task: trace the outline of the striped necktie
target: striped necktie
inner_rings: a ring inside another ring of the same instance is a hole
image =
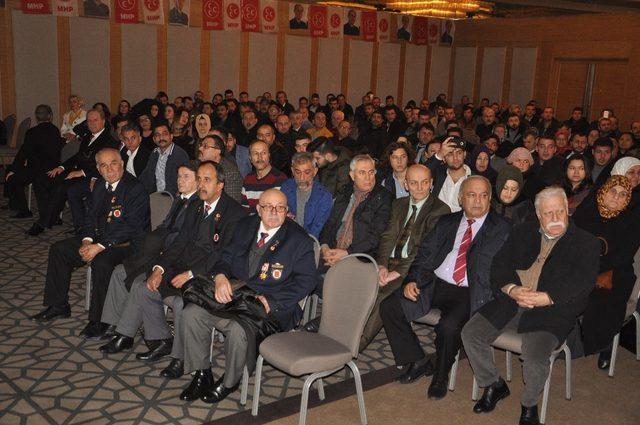
[[[472,224],[476,221],[473,219],[467,219],[468,226],[464,234],[459,248],[458,255],[456,259],[454,268],[453,277],[455,283],[459,286],[463,283],[466,273],[466,268],[467,264],[466,257],[467,252],[471,244],[472,238]]]

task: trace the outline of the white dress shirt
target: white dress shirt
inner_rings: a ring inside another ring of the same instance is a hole
[[[262,221],[261,221],[258,234],[257,233],[256,240],[256,244],[261,238],[261,233],[267,233],[268,235],[264,242],[265,242],[265,246],[269,241],[277,232],[280,228],[281,226],[274,228],[270,230],[266,230],[266,229]]]
[[[127,150],[128,159],[126,167],[126,171],[133,175],[137,177],[134,167],[134,160],[136,155],[139,150],[139,146],[133,151],[131,151]]]
[[[447,170],[447,176],[439,193],[438,198],[448,205],[452,212],[457,212],[461,210],[458,199],[459,191],[463,181],[469,176],[471,175],[471,169],[465,164],[463,166],[465,170],[465,175],[457,180],[458,181],[454,183],[449,173],[449,170]]]

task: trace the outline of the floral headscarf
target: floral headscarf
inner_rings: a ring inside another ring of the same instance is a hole
[[[630,182],[625,176],[612,175],[597,192],[597,198],[596,196],[598,210],[601,217],[608,219],[616,217],[626,209],[631,199],[631,194],[632,190]],[[616,186],[622,186],[627,192],[627,196],[623,206],[620,210],[613,211],[607,208],[604,203],[604,195]]]

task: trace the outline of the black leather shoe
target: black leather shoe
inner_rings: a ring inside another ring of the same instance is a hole
[[[600,352],[597,363],[597,367],[602,370],[606,370],[610,367],[611,359],[611,351],[607,350],[607,351]]]
[[[140,353],[136,354],[136,358],[143,361],[148,362],[155,362],[169,355],[172,351],[172,347],[173,339],[167,339],[165,340],[161,340],[159,344],[153,349],[144,353]]]
[[[38,224],[39,223],[35,223],[24,233],[30,236],[37,236],[45,231],[45,228]]]
[[[212,404],[217,403],[223,400],[238,389],[239,383],[230,388],[224,387],[224,374],[209,390],[202,394],[200,398],[203,402]]]
[[[540,425],[538,413],[537,406],[527,407],[521,406],[522,411],[520,416],[519,425]]]
[[[444,398],[447,394],[448,390],[448,381],[434,378],[431,383],[428,389],[427,394],[428,398],[432,399],[436,399],[436,400]]]
[[[417,363],[413,362],[405,367],[406,370],[403,374],[396,378],[397,381],[402,384],[407,384],[412,383],[419,379],[423,376],[431,376],[433,373],[433,367],[431,362],[432,361],[428,360],[421,363]]]
[[[126,350],[131,349],[133,345],[134,340],[130,337],[118,334],[111,339],[108,343],[99,347],[100,351],[106,354],[114,354]]]
[[[499,380],[483,390],[484,392],[480,400],[474,405],[473,412],[478,413],[489,412],[493,410],[498,402],[499,401],[509,396],[510,392],[506,383],[501,377]]]
[[[117,336],[116,330],[117,326],[115,325],[109,325],[107,329],[103,334],[101,338],[101,339],[105,340],[109,340],[113,339],[113,337]]]
[[[205,392],[210,390],[214,385],[213,376],[210,369],[196,371],[190,384],[180,395],[180,400],[187,401],[193,401],[199,399]]]
[[[10,218],[15,219],[23,219],[32,218],[33,216],[33,214],[29,211],[26,211],[22,212],[18,212],[10,216]]]
[[[70,306],[67,304],[62,306],[49,306],[44,310],[37,314],[30,317],[30,320],[41,323],[48,322],[58,318],[70,318]]]
[[[177,359],[173,359],[169,365],[164,369],[160,372],[160,376],[164,377],[168,379],[177,379],[183,376],[184,372],[184,361]]]
[[[86,339],[100,339],[107,329],[109,325],[101,322],[95,321],[90,321],[88,325],[80,332],[80,336]]]
[[[317,333],[318,333],[320,325],[321,319],[322,318],[318,317],[311,320],[304,325],[303,328],[306,332]]]

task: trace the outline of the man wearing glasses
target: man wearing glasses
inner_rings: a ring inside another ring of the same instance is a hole
[[[287,331],[293,328],[303,314],[297,303],[313,290],[317,282],[313,243],[305,230],[287,216],[288,211],[287,198],[279,189],[268,189],[260,195],[257,206],[257,213],[243,218],[239,221],[230,244],[224,247],[221,258],[212,269],[210,276],[215,289],[216,302],[226,304],[237,298],[240,286],[244,286],[243,291],[252,291],[270,318],[274,319],[281,331]],[[242,325],[227,311],[224,317],[209,312],[194,304],[188,304],[184,311],[179,332],[184,337],[184,373],[195,372],[191,383],[180,395],[180,400],[191,401],[199,399],[208,403],[217,403],[238,389],[245,364],[252,373],[257,355],[256,350],[249,350],[251,341]],[[211,331],[214,327],[226,336],[224,345],[225,361],[225,373],[215,381],[210,368],[209,351],[211,340]]]

